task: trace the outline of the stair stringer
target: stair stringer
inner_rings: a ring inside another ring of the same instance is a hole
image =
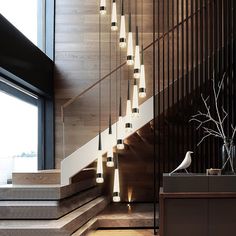
[[[62,160],[61,165],[61,185],[69,185],[71,182],[71,178],[76,174],[93,162],[97,159],[98,141],[98,135],[92,139],[84,145]],[[140,105],[140,115],[138,118],[134,118],[132,122],[133,126],[133,129],[131,133],[125,133],[124,139],[126,138],[134,133],[142,127],[153,119],[153,96]],[[110,146],[114,147],[116,144],[116,128],[117,122],[112,125],[113,135],[114,139],[110,140],[108,133],[108,129],[104,130],[101,134],[102,138],[102,146],[103,154],[105,154]],[[124,120],[127,118],[123,116]]]

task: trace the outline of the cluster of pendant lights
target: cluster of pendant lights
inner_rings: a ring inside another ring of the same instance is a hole
[[[138,117],[139,117],[139,97],[142,98],[146,97],[145,69],[144,65],[143,44],[141,50],[141,58],[140,55],[139,34],[138,30],[138,26],[136,26],[135,51],[133,45],[133,38],[131,17],[131,13],[129,13],[128,36],[126,32],[126,21],[124,9],[124,0],[119,0],[122,1],[121,6],[120,30],[119,39],[119,44],[120,48],[127,48],[127,66],[134,66],[133,73],[134,82],[133,89],[133,96],[131,102],[130,93],[130,81],[128,78],[128,88],[126,108],[126,117],[125,122],[123,121],[121,104],[122,102],[120,96],[119,107],[119,115],[117,125],[117,143],[116,148],[120,150],[124,149],[124,132],[128,133],[132,132],[132,119]],[[113,202],[120,202],[119,170],[118,165],[118,156],[117,152],[114,159],[113,147],[110,145],[109,149],[107,152],[107,167],[114,167],[114,175],[113,198]],[[103,183],[103,172],[101,146],[101,132],[99,132],[98,156],[97,163],[97,177],[96,179],[97,183]],[[117,7],[116,0],[112,0],[111,11],[111,31],[118,31],[117,11]],[[106,0],[100,0],[100,16],[107,14]],[[109,140],[113,140],[111,121],[111,115],[109,118]]]

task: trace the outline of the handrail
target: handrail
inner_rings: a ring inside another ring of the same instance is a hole
[[[99,80],[97,81],[82,92],[79,94],[75,96],[61,106],[61,117],[62,123],[64,120],[64,108],[68,107],[71,104],[78,98],[82,96],[98,84],[107,78],[115,72],[125,65],[126,65],[126,61],[122,63],[114,69]],[[187,17],[182,21],[178,23],[172,28],[160,36],[145,47],[144,46],[143,52],[149,48],[154,44],[163,39],[170,33],[188,20],[195,16],[201,9],[200,7],[197,11]],[[205,6],[201,7],[204,8],[205,8]],[[210,4],[209,2],[208,4]]]

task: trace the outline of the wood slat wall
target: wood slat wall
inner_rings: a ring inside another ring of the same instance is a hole
[[[163,42],[157,42],[155,57],[156,61],[156,71],[155,82],[157,86],[157,93],[159,94],[162,81],[167,82],[167,96],[162,98],[160,94],[156,96],[155,122],[156,126],[156,151],[155,162],[157,167],[156,174],[157,183],[156,188],[157,194],[162,183],[162,173],[171,171],[182,161],[187,151],[190,150],[194,151],[193,157],[193,161],[190,171],[205,173],[207,168],[222,168],[221,154],[222,146],[222,141],[211,136],[198,146],[197,144],[205,134],[201,130],[196,130],[198,125],[195,123],[189,123],[189,119],[200,110],[205,111],[201,97],[201,93],[205,97],[209,96],[209,105],[214,108],[214,103],[212,87],[212,79],[215,74],[216,85],[220,81],[224,73],[226,73],[226,77],[221,95],[219,101],[219,105],[224,107],[229,114],[229,116],[225,124],[226,133],[231,134],[230,127],[231,122],[235,125],[236,90],[235,92],[236,81],[234,77],[235,63],[235,2],[230,0],[223,1],[221,0],[193,0],[189,1],[185,0],[169,0],[164,2],[167,6],[174,3],[179,4],[179,8],[175,7],[169,10],[176,11],[176,15],[183,23],[184,13],[193,17],[187,18],[185,23],[180,25],[172,34],[178,34],[174,41],[170,42],[170,35],[166,37],[167,45],[163,46]],[[163,12],[163,1],[157,1],[156,15],[157,21],[157,32],[161,26],[158,20]],[[177,79],[177,90],[170,84],[173,77]],[[163,64],[167,64],[167,73],[161,73],[166,66]],[[166,112],[162,113],[161,107],[167,107]],[[170,19],[166,16],[165,21],[170,24]],[[176,75],[173,65],[177,66],[177,73]],[[177,51],[170,51],[172,47],[177,48]],[[172,99],[177,101],[174,108]],[[186,2],[191,2],[187,8]],[[209,127],[214,128],[213,123]]]

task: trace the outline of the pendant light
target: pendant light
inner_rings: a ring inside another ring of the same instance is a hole
[[[110,143],[108,148],[107,155],[107,161],[106,166],[109,167],[114,167],[114,159],[113,148],[111,144]],[[112,142],[113,138],[112,130],[111,121],[111,116],[109,119],[109,134],[108,132],[109,137],[108,138],[109,142],[113,143]]]
[[[120,95],[119,104],[119,113],[118,122],[117,139],[117,149],[120,150],[124,149],[124,123],[122,115],[122,98],[121,94],[122,88],[121,83],[122,75],[121,73],[122,71],[120,67],[119,87],[119,97]],[[121,63],[121,48],[120,50],[120,65]]]
[[[98,148],[97,166],[96,181],[98,183],[102,183],[104,182],[103,173],[103,162],[102,151],[101,136],[101,131],[99,131],[99,135]]]
[[[135,50],[134,65],[134,77],[135,79],[139,79],[140,77],[140,52],[139,41],[138,30],[138,26],[136,26],[136,43]]]
[[[133,39],[131,25],[131,13],[129,13],[129,26],[128,39],[127,54],[127,64],[129,65],[133,65],[134,61],[133,50]]]
[[[146,85],[145,70],[144,59],[144,55],[143,38],[143,34],[144,30],[143,23],[143,0],[142,0],[141,15],[142,31],[142,38],[141,36],[142,44],[142,50],[141,61],[140,72],[139,89],[139,97],[141,98],[145,98],[146,96]]]
[[[133,94],[132,109],[132,117],[139,117],[139,109],[138,94],[138,88],[137,81],[138,80],[134,79]]]
[[[127,97],[126,112],[126,118],[125,129],[126,133],[128,133],[132,132],[132,108],[131,108],[132,106],[130,98],[130,82],[128,77],[128,93]]]
[[[118,160],[118,153],[116,153],[115,165],[114,174],[114,178],[113,193],[113,202],[120,202],[120,190],[119,175]]]
[[[100,13],[101,15],[105,15],[106,13],[106,0],[100,0]]]
[[[118,30],[117,19],[117,11],[116,2],[117,1],[113,0],[112,5],[112,10],[111,25],[111,29],[112,31],[116,31]]]
[[[99,128],[98,145],[97,164],[96,181],[98,183],[102,183],[104,182],[103,175],[103,165],[102,148],[101,131],[101,82],[99,81],[99,99],[98,97],[99,105]],[[101,79],[101,16],[99,13],[99,80]]]
[[[111,75],[110,73],[109,84],[109,125],[108,138],[108,142],[111,142],[108,145],[107,155],[107,159],[106,166],[109,167],[114,167],[114,162],[113,145],[113,141],[112,143],[114,137],[113,136],[112,130],[111,113],[111,88],[112,90],[111,81]],[[111,73],[111,61],[112,63],[111,56],[111,49],[112,45],[111,34],[111,28],[110,31],[109,48],[109,58],[110,56],[109,64],[109,69]]]
[[[119,44],[121,48],[125,48],[126,46],[126,30],[125,21],[124,6],[124,0],[122,0],[121,13],[120,29],[120,33]]]
[[[145,73],[144,59],[144,55],[143,44],[142,47],[142,57],[141,61],[140,74],[139,93],[139,97],[142,98],[146,97],[146,88]]]
[[[123,134],[124,126],[122,114],[122,100],[120,96],[119,111],[118,125],[117,123],[118,127],[117,134],[117,149],[119,150],[123,150],[124,148],[124,132]]]

